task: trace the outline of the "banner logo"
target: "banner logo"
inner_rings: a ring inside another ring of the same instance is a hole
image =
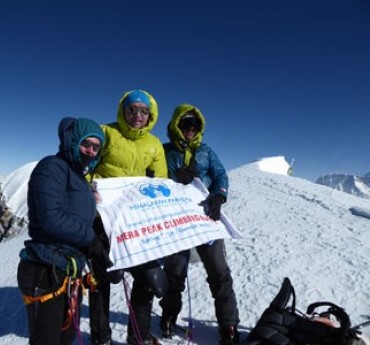
[[[142,195],[147,196],[150,198],[154,199],[158,197],[168,197],[171,195],[171,191],[164,183],[158,184],[152,183],[148,183],[150,184],[144,184],[140,186],[139,190]]]

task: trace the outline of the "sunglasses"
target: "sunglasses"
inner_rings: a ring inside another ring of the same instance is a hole
[[[199,131],[201,127],[200,121],[196,118],[194,117],[190,117],[192,118],[185,118],[180,120],[179,125],[180,130],[186,130],[193,129]]]
[[[94,143],[86,139],[82,141],[80,145],[86,148],[88,148],[92,147],[94,152],[98,152],[101,148],[101,145],[99,144]]]
[[[133,106],[130,106],[126,107],[126,114],[131,115],[136,115],[140,113],[142,115],[146,116],[150,114],[150,112],[148,108],[146,107],[139,107]]]

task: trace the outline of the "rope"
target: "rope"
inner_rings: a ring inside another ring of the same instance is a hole
[[[130,319],[129,322],[131,322],[134,334],[134,336],[138,343],[138,345],[143,345],[139,329],[135,315],[131,302],[129,295],[129,291],[131,296],[131,290],[127,281],[124,276],[123,279],[124,291],[125,293],[126,303],[129,310]]]
[[[86,292],[81,278],[77,278],[78,272],[76,260],[72,257],[69,257],[68,265],[66,270],[67,274],[68,281],[67,294],[67,299],[69,307],[65,323],[61,326],[63,331],[67,330],[72,324],[74,326],[79,344],[83,344],[81,332],[79,326],[79,313],[78,292],[80,287],[83,295]]]
[[[67,292],[69,308],[67,312],[67,317],[65,322],[62,328],[63,331],[67,330],[72,324],[76,332],[77,340],[78,344],[83,345],[83,341],[82,334],[79,327],[79,314],[78,295],[78,291],[80,286],[84,294],[85,291],[81,279],[74,279],[69,276],[69,283]]]

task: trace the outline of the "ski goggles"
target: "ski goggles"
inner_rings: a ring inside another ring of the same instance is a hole
[[[144,116],[148,116],[150,113],[149,108],[145,107],[129,106],[125,108],[125,113],[128,115],[136,115],[140,113],[140,114]]]
[[[86,148],[88,148],[92,147],[92,148],[94,152],[98,152],[101,148],[101,145],[99,144],[94,143],[86,139],[82,141],[80,145]]]
[[[193,129],[197,131],[199,131],[201,128],[201,124],[199,120],[194,116],[195,117],[186,117],[181,119],[178,126],[180,130],[188,130]]]

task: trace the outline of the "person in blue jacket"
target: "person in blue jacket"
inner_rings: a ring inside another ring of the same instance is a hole
[[[228,189],[228,177],[224,167],[216,154],[209,146],[202,142],[205,125],[205,119],[199,109],[189,104],[182,104],[175,108],[171,121],[168,126],[168,136],[171,142],[164,144],[169,177],[178,183],[189,184],[197,176],[209,190],[209,194],[206,200],[202,202],[206,214],[215,221],[220,220],[221,210],[221,205],[226,201]],[[207,280],[215,304],[216,316],[219,328],[220,340],[220,345],[238,344],[239,338],[239,333],[237,329],[239,322],[239,314],[230,271],[226,261],[224,241],[221,239],[195,247],[207,273]],[[182,306],[181,294],[184,290],[190,251],[188,250],[165,257],[164,269],[168,280],[168,287],[167,292],[160,302],[162,308],[161,327],[163,337],[171,338],[176,321]]]
[[[82,297],[81,294],[82,272],[87,262],[87,257],[98,261],[107,268],[112,266],[108,253],[95,235],[92,226],[96,213],[96,201],[91,187],[84,177],[97,164],[100,151],[105,141],[105,136],[99,125],[90,119],[68,117],[61,120],[58,130],[60,142],[58,153],[41,159],[32,172],[29,180],[27,197],[30,239],[25,241],[25,246],[21,251],[17,274],[18,286],[22,293],[27,310],[30,345],[69,345],[74,340],[79,323],[78,312]]]

